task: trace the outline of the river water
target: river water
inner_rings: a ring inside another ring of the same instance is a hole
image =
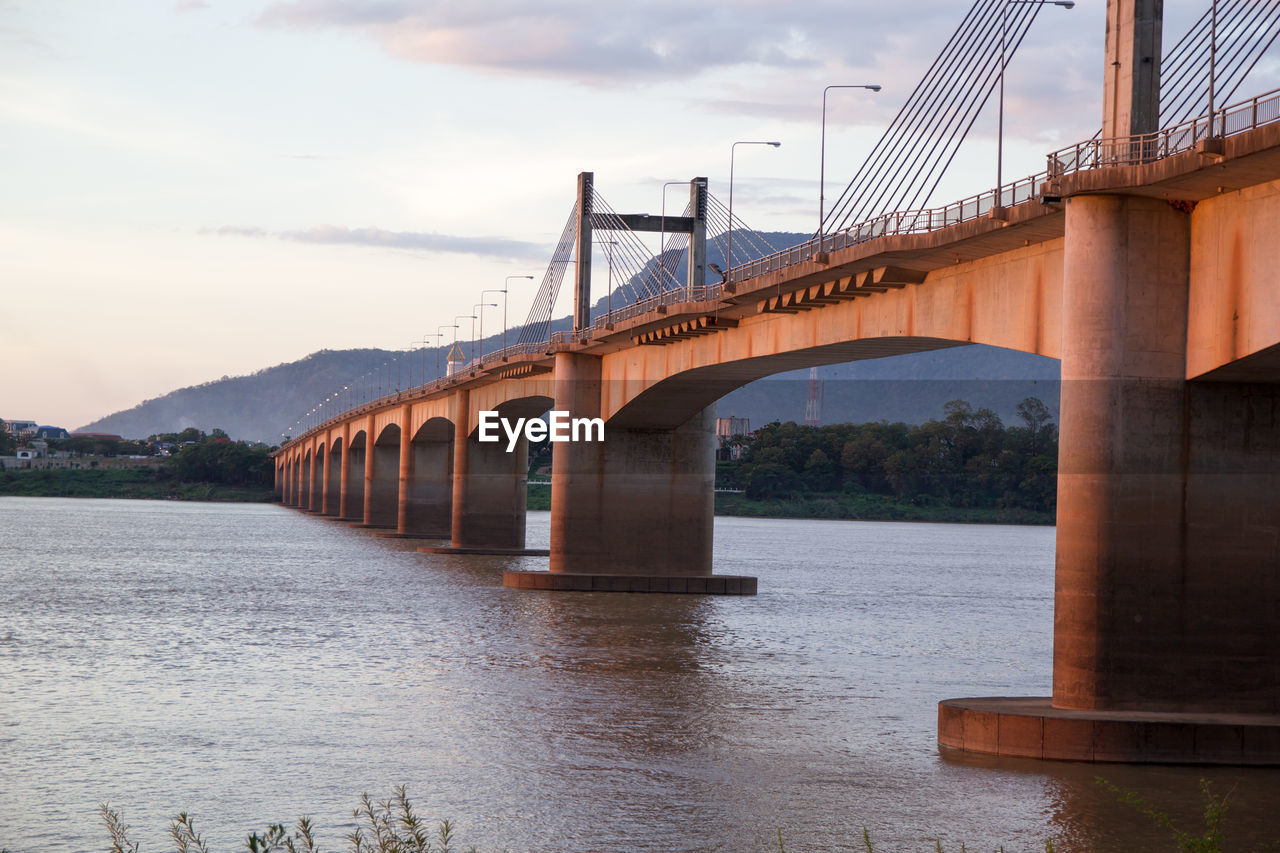
[[[940,755],[935,741],[936,701],[955,696],[1048,694],[1051,668],[1053,529],[1045,528],[718,518],[715,571],[758,576],[760,595],[748,598],[530,592],[502,588],[502,569],[545,567],[545,559],[425,556],[415,546],[275,506],[0,497],[0,846],[15,852],[107,849],[96,806],[105,801],[122,811],[143,851],[169,850],[168,819],[186,810],[215,850],[240,849],[246,834],[309,813],[327,850],[343,848],[361,792],[384,798],[402,783],[424,816],[453,819],[461,842],[488,851],[776,851],[779,828],[788,851],[862,850],[863,826],[881,851],[995,849],[1041,851],[1050,836],[1060,850],[1172,850],[1165,833],[1094,782],[1098,775],[1138,792],[1194,830],[1201,805],[1198,779],[1232,793],[1229,826],[1236,841],[1280,838],[1280,771],[1102,766]],[[529,513],[529,544],[546,545],[548,515]]]

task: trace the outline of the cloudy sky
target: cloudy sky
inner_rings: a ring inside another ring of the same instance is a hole
[[[824,85],[880,82],[883,92],[833,92],[827,125],[828,198],[836,195],[969,8],[969,0],[639,0],[92,0],[0,0],[0,416],[74,427],[177,388],[294,360],[322,348],[405,347],[464,313],[510,274],[542,274],[572,204],[576,173],[594,170],[597,190],[619,211],[659,212],[663,183],[706,174],[719,197],[727,197],[730,145],[737,140],[780,139],[782,148],[738,148],[734,210],[758,230],[814,231],[816,220],[820,103]],[[1100,123],[1104,0],[1081,0],[1073,10],[1045,9],[1008,73],[1005,177],[1038,172],[1045,152],[1092,135]],[[934,204],[985,190],[994,183],[994,110],[980,121]],[[510,317],[524,318],[536,283],[512,282]],[[1179,0],[1166,26],[1182,33],[1186,15]],[[683,206],[674,188],[667,204]]]

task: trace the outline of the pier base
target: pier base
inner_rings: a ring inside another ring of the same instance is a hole
[[[944,747],[985,754],[1055,760],[1175,764],[1280,766],[1280,715],[1232,713],[1075,710],[1052,708],[1050,697],[1018,698],[993,697],[944,700],[938,705],[938,743]]]
[[[680,594],[743,595],[757,595],[757,578],[748,576],[719,575],[693,576],[592,574],[536,571],[506,571],[503,577],[503,586],[531,590],[659,593]]]
[[[423,546],[416,549],[422,553],[465,555],[527,556],[549,556],[549,549],[519,548],[447,546]]]

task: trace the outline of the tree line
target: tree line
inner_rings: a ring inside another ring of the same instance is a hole
[[[816,493],[832,493],[885,495],[906,502],[968,508],[1025,509],[1051,513],[1056,509],[1057,427],[1047,406],[1035,397],[1025,399],[1015,408],[1020,424],[1006,427],[994,412],[985,408],[975,409],[965,400],[953,400],[945,405],[943,417],[915,426],[899,423],[836,424],[819,427],[774,422],[749,435],[722,439],[721,461],[717,467],[717,487],[744,489],[747,498],[758,500],[797,498]],[[737,459],[722,459],[741,453]]]

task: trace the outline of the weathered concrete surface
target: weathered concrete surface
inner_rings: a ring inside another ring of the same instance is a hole
[[[1280,287],[1277,283],[1280,257],[1280,180],[1222,194],[1197,203],[1191,215],[1192,230],[1186,376],[1223,380],[1280,382]]]
[[[1190,217],[1161,201],[1133,197],[1074,197],[1068,205],[1055,604],[1054,706],[1063,709],[1280,712],[1280,649],[1274,627],[1280,596],[1280,386],[1188,383],[1185,379]]]

